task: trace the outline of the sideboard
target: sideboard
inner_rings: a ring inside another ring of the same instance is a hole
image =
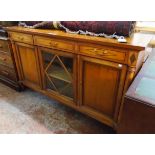
[[[7,30],[11,41],[16,64],[19,76],[19,83],[24,86],[26,86],[42,93],[66,105],[91,117],[116,129],[121,115],[121,111],[123,104],[123,98],[124,94],[136,73],[143,63],[144,53],[145,48],[153,36],[146,34],[134,34],[132,38],[127,38],[127,43],[118,43],[116,39],[111,39],[96,37],[75,34],[71,34],[58,30],[50,30],[32,29],[20,27],[8,27]]]

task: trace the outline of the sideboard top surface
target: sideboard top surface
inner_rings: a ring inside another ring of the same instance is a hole
[[[130,50],[134,50],[138,52],[144,50],[146,46],[147,47],[151,40],[155,38],[155,37],[153,34],[138,32],[139,33],[135,33],[130,37],[126,38],[127,42],[128,43],[120,43],[116,40],[118,39],[111,39],[102,37],[98,37],[83,35],[67,33],[63,31],[59,30],[54,30],[36,29],[27,28],[16,26],[12,26],[14,27],[6,27],[5,29],[8,31],[18,32],[27,33],[35,35],[40,35],[50,37],[66,39],[74,41],[82,41],[91,43],[95,43],[103,45],[116,47],[125,48]]]

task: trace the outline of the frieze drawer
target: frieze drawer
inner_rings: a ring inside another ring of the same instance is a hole
[[[9,34],[12,40],[25,43],[32,44],[33,44],[33,39],[32,35],[28,34],[18,33],[14,32],[10,32]]]
[[[56,39],[52,39],[44,37],[34,36],[34,44],[40,46],[52,48],[60,50],[70,51],[74,52],[75,47],[74,44],[75,43],[64,41],[58,40]]]
[[[2,65],[0,65],[0,75],[4,77],[13,81],[16,81],[17,80],[15,72],[10,68],[6,66]]]
[[[81,54],[93,56],[94,57],[95,55],[95,57],[104,59],[113,60],[117,61],[124,62],[126,57],[126,52],[118,50],[118,51],[114,49],[110,48],[97,47],[91,46],[80,45],[79,50]]]
[[[9,46],[7,41],[3,40],[0,40],[0,51],[9,52],[10,52]]]
[[[13,64],[11,56],[6,53],[2,52],[0,52],[0,64],[2,64],[13,68]]]

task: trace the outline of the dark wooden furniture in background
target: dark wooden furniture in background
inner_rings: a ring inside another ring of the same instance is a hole
[[[0,31],[0,81],[13,88],[17,90],[20,90],[20,86],[18,82],[18,77],[15,64],[14,60],[14,56],[13,56],[11,44],[7,36],[7,34],[4,30],[4,29],[1,28]]]
[[[154,49],[149,57],[146,61],[142,68],[129,88],[125,96],[123,110],[121,120],[119,124],[118,133],[147,133],[145,134],[151,133],[155,133],[155,49]]]
[[[147,34],[136,34],[131,38],[127,38],[127,43],[123,44],[119,43],[115,39],[111,39],[73,34],[69,34],[58,30],[47,30],[31,29],[19,27],[11,27],[7,29],[12,44],[20,82],[24,85],[42,93],[65,104],[102,122],[116,129],[118,124],[123,102],[123,96],[125,92],[142,63],[144,56],[144,51],[143,51],[153,36]]]

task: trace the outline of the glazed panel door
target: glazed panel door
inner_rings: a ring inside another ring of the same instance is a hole
[[[81,56],[80,59],[80,66],[79,70],[80,74],[79,78],[80,92],[79,91],[80,104],[84,111],[88,112],[90,115],[94,115],[94,117],[99,117],[100,119],[104,119],[109,123],[113,124],[112,123],[117,120],[118,113],[121,101],[121,98],[123,90],[124,82],[126,74],[126,66],[124,65],[112,62],[105,61],[87,57]]]
[[[57,96],[59,98],[64,98],[68,100],[73,101],[75,102],[76,98],[76,57],[74,54],[56,50],[52,49],[43,48],[39,48],[41,60],[42,74],[44,86],[43,85],[44,88],[47,92]]]
[[[16,49],[16,54],[18,58],[17,67],[18,67],[18,71],[20,71],[20,81],[25,85],[31,88],[38,89],[42,88],[41,87],[40,73],[38,60],[37,51],[35,47],[34,46],[21,43],[15,43]]]

